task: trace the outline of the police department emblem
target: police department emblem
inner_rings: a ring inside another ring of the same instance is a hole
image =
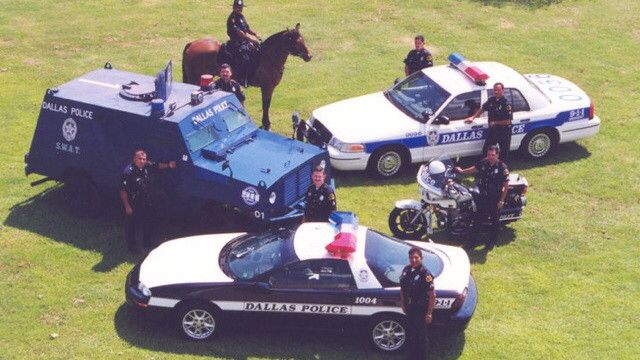
[[[369,278],[369,272],[365,269],[361,269],[359,273],[359,277],[362,282],[367,282]]]
[[[62,129],[62,133],[65,140],[70,142],[74,140],[77,134],[77,125],[74,119],[72,118],[68,118],[63,122]]]
[[[436,145],[438,143],[439,137],[438,132],[434,130],[431,131],[430,130],[427,136],[427,144],[430,146]]]
[[[252,206],[258,203],[260,197],[259,193],[257,189],[251,186],[245,188],[242,192],[242,198],[246,205]]]

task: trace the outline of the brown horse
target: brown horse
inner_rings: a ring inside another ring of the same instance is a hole
[[[299,22],[294,29],[281,31],[268,38],[262,43],[256,70],[250,73],[248,80],[249,86],[261,87],[263,112],[262,123],[264,128],[270,129],[269,110],[273,91],[282,79],[285,63],[289,55],[298,56],[306,62],[310,61],[312,56],[306,46],[302,35],[299,30]],[[184,83],[198,84],[202,74],[218,74],[220,64],[218,59],[222,44],[214,39],[200,39],[187,44],[184,49],[182,66]]]

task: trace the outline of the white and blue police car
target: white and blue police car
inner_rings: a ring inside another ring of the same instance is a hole
[[[428,68],[411,75],[387,90],[326,105],[313,111],[308,123],[313,128],[306,133],[310,143],[327,143],[332,167],[341,170],[368,170],[371,174],[383,177],[395,176],[406,165],[444,156],[468,156],[480,154],[488,127],[486,113],[470,125],[463,121],[493,94],[492,86],[498,81],[504,84],[505,96],[512,106],[513,114],[511,149],[519,149],[531,158],[541,158],[548,154],[555,145],[595,135],[600,128],[600,120],[594,113],[593,102],[577,85],[561,77],[545,74],[521,74],[508,66],[495,62],[469,62],[456,52],[449,56],[450,64]]]
[[[470,272],[470,262],[465,252],[457,247],[421,242],[409,243],[397,240],[357,224],[357,218],[352,213],[334,212],[331,217],[334,223],[305,223],[296,230],[273,230],[258,234],[239,233],[197,236],[168,241],[151,251],[145,259],[134,267],[127,277],[125,288],[127,302],[144,311],[170,312],[180,333],[192,340],[202,340],[214,337],[222,324],[249,317],[253,323],[303,324],[314,328],[328,323],[332,329],[348,327],[366,331],[369,341],[379,350],[389,352],[401,350],[406,342],[406,319],[400,305],[399,280],[402,270],[408,262],[408,252],[413,243],[423,249],[423,263],[434,276],[436,296],[432,327],[435,332],[457,332],[465,329],[475,310],[477,302],[477,290]]]

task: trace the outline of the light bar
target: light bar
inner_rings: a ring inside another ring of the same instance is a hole
[[[486,80],[490,77],[477,67],[473,65],[462,56],[458,53],[451,53],[448,58],[452,66],[453,66],[460,70],[478,85],[486,85]]]
[[[357,237],[358,219],[354,213],[350,212],[340,212],[336,211],[330,215],[329,220],[338,230],[338,234],[334,237],[334,241],[326,246],[326,250],[333,255],[338,255],[343,258],[347,258],[352,253],[356,250]]]

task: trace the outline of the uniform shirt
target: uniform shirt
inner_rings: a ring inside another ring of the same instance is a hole
[[[149,205],[150,197],[150,190],[151,182],[150,173],[156,170],[158,167],[156,163],[148,162],[143,169],[140,169],[133,163],[127,166],[123,172],[121,181],[120,190],[126,192],[130,205],[134,208],[136,207]]]
[[[236,81],[232,79],[227,82],[221,78],[214,81],[214,87],[217,89],[228,92],[234,93],[240,102],[244,102],[245,96],[240,86]]]
[[[508,180],[509,171],[505,163],[498,159],[494,165],[490,164],[489,160],[485,158],[479,161],[475,166],[477,170],[476,181],[481,191],[486,191],[490,194],[499,194],[501,190],[503,183]]]
[[[307,189],[306,197],[305,220],[311,222],[327,222],[330,214],[336,210],[336,198],[333,189],[328,184],[324,183],[317,189],[313,184]]]
[[[414,269],[408,264],[403,270],[400,279],[400,286],[404,296],[405,306],[410,309],[427,312],[429,297],[429,292],[434,289],[433,276],[422,264],[419,268]]]
[[[492,96],[482,105],[482,110],[488,112],[488,122],[490,123],[495,121],[506,120],[512,120],[513,118],[512,109],[510,104],[508,104],[507,99],[503,96],[499,98]]]
[[[239,31],[246,33],[250,30],[249,24],[248,24],[244,15],[240,13],[232,12],[228,18],[227,23],[227,33],[232,42],[242,42],[246,40],[239,35]]]
[[[414,49],[409,52],[407,56],[404,60],[405,65],[409,68],[409,73],[411,74],[425,68],[433,66],[432,56],[430,52],[426,49],[418,50]]]

